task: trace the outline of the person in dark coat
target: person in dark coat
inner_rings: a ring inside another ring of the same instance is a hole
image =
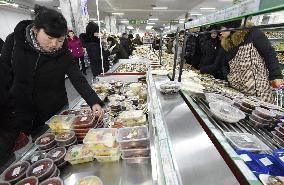
[[[112,37],[108,37],[107,40],[109,47],[109,49],[108,49],[110,53],[110,55],[116,55],[114,61],[115,64],[119,59],[129,59],[129,57],[127,53],[123,47]]]
[[[133,39],[133,44],[135,45],[139,45],[137,46],[142,45],[143,45],[143,43],[139,35],[140,34],[136,34],[136,36],[134,40]]]
[[[221,42],[220,40],[217,32],[213,32],[208,34],[202,35],[200,36],[200,40],[199,40],[201,52],[202,53],[199,66],[199,70],[203,73],[205,72],[214,76],[217,78],[219,78],[219,77],[216,71],[213,71],[207,70],[207,67],[213,64],[215,60],[221,46]],[[220,29],[216,26],[211,26],[207,31],[218,30]]]
[[[86,68],[84,60],[84,51],[83,46],[80,39],[76,36],[72,30],[69,30],[68,33],[68,37],[67,39],[68,43],[68,47],[72,54],[74,58],[77,63],[79,68],[80,68],[80,64],[81,62],[82,70],[83,74],[87,75],[86,72]]]
[[[68,104],[68,100],[65,85],[65,75],[67,74],[74,87],[94,111],[101,115],[104,113],[101,107],[102,102],[97,95],[92,89],[85,78],[80,71],[71,53],[68,49],[65,37],[67,32],[67,22],[61,13],[41,6],[35,5],[35,21],[28,20],[20,22],[15,28],[13,33],[8,36],[2,50],[1,58],[3,59],[5,64],[9,66],[13,73],[13,82],[10,91],[12,96],[15,115],[17,124],[19,124],[22,131],[29,135],[37,133],[39,129],[45,128],[45,122],[52,116],[58,113]]]
[[[0,51],[1,51],[4,44],[4,42],[0,37]]]
[[[152,44],[152,47],[154,51],[157,50],[161,49],[160,48],[160,39],[157,37],[155,37]]]
[[[129,47],[130,51],[129,55],[130,57],[135,49],[135,47],[133,41],[134,39],[133,34],[129,34],[128,39]]]
[[[93,75],[94,78],[101,74],[103,71],[102,67],[102,63],[101,50],[103,53],[102,52],[104,63],[108,61],[104,58],[105,54],[104,51],[105,50],[101,49],[99,36],[99,27],[96,23],[92,22],[89,22],[86,28],[85,45],[90,61],[91,68]]]
[[[131,55],[130,42],[129,44],[128,35],[127,33],[123,33],[121,38],[120,39],[120,43],[123,48],[124,48],[128,55],[129,57]]]
[[[221,32],[222,37],[221,44],[222,47],[216,60],[220,60],[223,73],[226,78],[232,87],[247,95],[258,97],[267,102],[273,103],[274,99],[272,92],[271,83],[278,87],[283,84],[283,79],[276,54],[275,50],[268,39],[262,31],[257,28],[253,28],[253,24],[248,21],[247,26],[252,28],[248,30],[232,31],[225,31]],[[222,29],[237,28],[241,26],[241,20],[237,21],[233,21],[222,25]]]
[[[187,43],[186,41],[185,55],[186,63],[191,65],[196,69],[200,68],[199,67],[201,55],[201,50],[199,44],[199,36],[197,34],[191,33],[188,38]],[[195,32],[195,30],[190,31],[193,32],[191,31]]]

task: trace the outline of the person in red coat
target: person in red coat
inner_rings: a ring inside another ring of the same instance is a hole
[[[76,36],[72,30],[69,30],[68,33],[68,47],[72,54],[78,65],[79,66],[80,66],[79,63],[81,62],[82,67],[82,71],[86,76],[86,68],[84,60],[84,50],[80,39]]]

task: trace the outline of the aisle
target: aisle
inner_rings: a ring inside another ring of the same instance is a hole
[[[76,98],[80,96],[78,92],[75,89],[71,83],[68,77],[65,81],[65,84],[68,98],[69,102],[70,105],[70,102],[74,101]],[[87,71],[87,75],[85,76],[89,83],[90,85],[93,76],[90,68],[88,68]]]

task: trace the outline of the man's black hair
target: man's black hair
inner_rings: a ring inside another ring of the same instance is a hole
[[[90,21],[87,26],[86,29],[86,34],[89,36],[94,36],[94,33],[99,33],[99,28],[98,24],[94,23],[95,22]]]
[[[57,38],[62,37],[60,36],[65,36],[67,32],[67,23],[63,15],[60,13],[54,10],[47,8],[43,6],[35,5],[34,9],[35,13],[35,17],[34,24],[35,28],[39,30],[39,29],[43,29],[46,34],[52,37]]]

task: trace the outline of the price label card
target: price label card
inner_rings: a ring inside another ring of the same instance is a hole
[[[22,167],[18,167],[14,169],[12,173],[12,176],[16,176],[19,175],[21,168]]]
[[[241,156],[240,154],[240,158],[246,162],[252,161],[252,159],[246,154],[242,154]]]
[[[61,152],[62,151],[56,151],[52,156],[53,158],[57,158]]]
[[[266,156],[265,158],[261,158],[260,161],[266,166],[272,165],[273,164]]]
[[[33,169],[32,173],[36,173],[44,169],[42,168],[45,166],[41,165]]]

